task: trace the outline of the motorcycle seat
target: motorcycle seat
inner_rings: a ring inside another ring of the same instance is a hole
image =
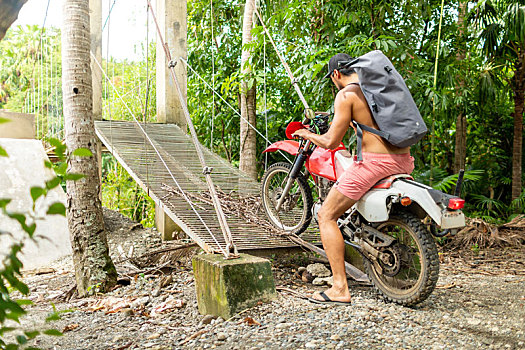
[[[372,188],[377,189],[389,189],[395,181],[401,178],[405,178],[408,179],[413,180],[412,176],[408,174],[396,174],[392,175],[382,179],[375,184]]]

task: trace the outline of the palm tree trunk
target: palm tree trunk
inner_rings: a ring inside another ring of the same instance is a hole
[[[512,167],[512,184],[511,199],[513,200],[519,197],[523,189],[522,177],[523,137],[523,120],[524,104],[525,82],[525,47],[521,47],[515,65],[515,73],[513,78],[514,110],[514,129],[513,144]]]
[[[248,174],[252,178],[256,179],[257,175],[256,158],[256,132],[248,125],[248,121],[252,126],[256,126],[256,85],[255,81],[251,75],[252,72],[249,63],[251,52],[244,48],[246,44],[250,43],[252,39],[251,31],[253,26],[253,16],[255,5],[255,0],[246,0],[243,21],[243,32],[242,41],[243,49],[241,59],[241,70],[243,78],[241,84],[240,108],[242,117],[240,123],[240,162],[239,166],[241,170]]]
[[[456,173],[465,168],[466,151],[467,123],[466,116],[461,105],[457,106],[459,111],[456,120],[455,148],[454,159],[454,170]],[[458,62],[465,60],[465,24],[464,20],[466,15],[467,5],[466,1],[459,1],[459,7],[457,24],[459,32],[459,42],[460,48],[458,49],[458,53],[456,57]],[[465,87],[465,80],[463,76],[459,76],[456,88],[458,95],[462,95]]]
[[[78,294],[84,296],[99,291],[107,291],[116,284],[117,273],[109,254],[100,198],[100,182],[98,169],[97,146],[98,141],[94,131],[92,85],[90,63],[89,0],[69,0],[64,2],[63,12],[64,20],[62,32],[62,73],[66,144],[69,150],[84,148],[90,149],[93,154],[91,157],[72,157],[68,172],[85,174],[84,178],[78,181],[67,181],[67,215],[73,254],[73,258]]]

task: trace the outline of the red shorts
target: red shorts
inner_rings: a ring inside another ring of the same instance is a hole
[[[410,153],[396,154],[386,154],[362,152],[363,158],[363,162],[353,162],[345,171],[334,186],[340,193],[353,200],[358,200],[374,185],[380,180],[391,175],[398,174],[410,174],[414,169],[414,158],[410,156]]]

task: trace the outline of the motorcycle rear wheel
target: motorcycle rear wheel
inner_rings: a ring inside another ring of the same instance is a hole
[[[278,213],[276,210],[277,203],[288,179],[292,166],[291,164],[281,162],[272,165],[268,168],[263,176],[261,187],[261,194],[263,206],[266,214],[272,225],[287,232],[292,232],[296,234],[300,234],[306,230],[311,222],[313,201],[311,190],[306,180],[303,176],[299,176],[295,181]]]
[[[382,271],[373,263],[364,258],[365,270],[376,290],[388,300],[402,305],[409,306],[422,302],[431,294],[435,287],[439,276],[439,260],[436,245],[432,236],[422,223],[414,214],[406,212],[401,212],[391,215],[388,221],[380,225],[376,228],[383,233],[396,238],[394,246],[380,250],[390,255],[389,263],[379,262]]]

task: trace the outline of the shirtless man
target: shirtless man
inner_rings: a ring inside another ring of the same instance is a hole
[[[344,263],[344,253],[345,247],[343,237],[337,225],[338,218],[358,201],[371,187],[381,179],[393,174],[404,173],[410,174],[414,168],[414,160],[410,155],[410,147],[399,148],[392,145],[375,134],[363,132],[362,147],[363,161],[353,163],[338,180],[329,193],[318,214],[318,220],[323,246],[327,255],[333,274],[333,286],[324,292],[313,294],[310,300],[325,303],[336,302],[350,303],[351,298],[347,282]],[[351,120],[378,129],[377,125],[373,119],[365,98],[359,86],[358,76],[352,68],[340,69],[338,63],[352,60],[349,55],[340,53],[331,58],[328,65],[328,73],[325,77],[330,77],[332,81],[339,90],[335,99],[334,106],[335,114],[331,125],[327,133],[319,135],[304,129],[297,130],[293,135],[309,140],[318,146],[327,149],[334,149],[339,146],[350,126],[354,127]]]

